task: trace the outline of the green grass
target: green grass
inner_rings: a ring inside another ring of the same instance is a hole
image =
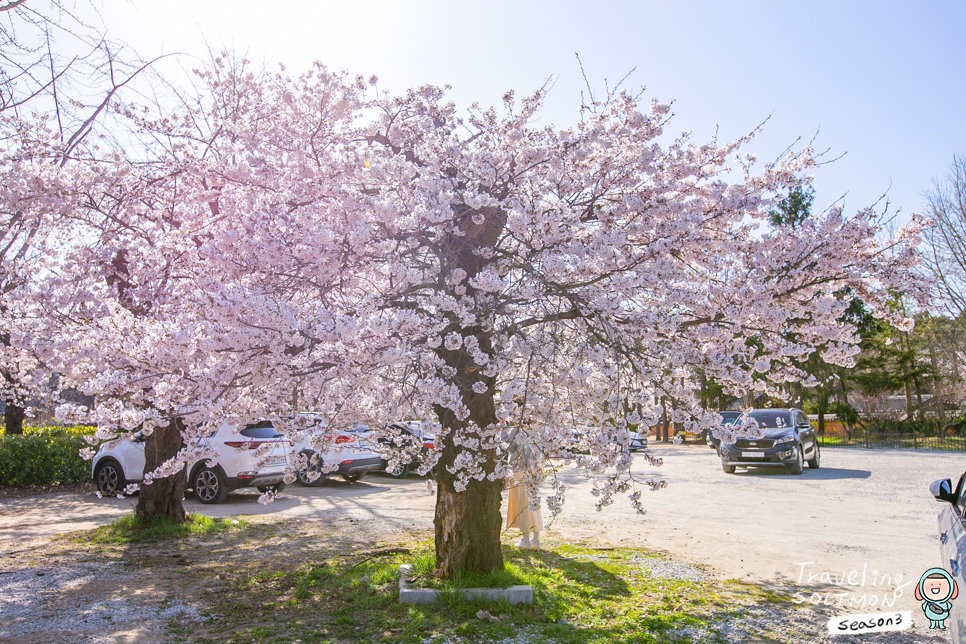
[[[147,522],[142,522],[134,513],[120,518],[107,525],[86,533],[81,539],[90,543],[132,543],[173,539],[182,539],[189,536],[214,534],[238,528],[244,524],[240,521],[232,519],[211,518],[195,514],[188,514],[186,522],[179,524],[166,517],[157,517]]]
[[[641,550],[621,548],[603,551],[581,546],[563,545],[544,551],[522,551],[504,544],[505,574],[534,588],[534,604],[518,606],[467,598],[459,591],[469,577],[441,592],[438,602],[428,605],[407,605],[398,603],[398,565],[409,562],[420,575],[432,572],[432,545],[424,542],[408,546],[408,553],[346,553],[285,568],[285,559],[268,558],[258,566],[227,568],[223,585],[204,609],[214,616],[191,640],[199,643],[259,641],[268,643],[389,642],[405,644],[451,640],[463,642],[497,642],[526,632],[530,641],[562,644],[692,642],[691,628],[712,633],[709,642],[727,642],[715,629],[714,622],[740,616],[742,608],[756,604],[792,606],[788,598],[762,592],[755,586],[739,582],[691,581],[653,576],[648,563],[661,560]],[[497,579],[485,577],[484,584],[495,587]],[[496,620],[478,616],[479,611],[488,611]]]
[[[429,588],[442,590],[476,588],[507,588],[513,586],[526,584],[524,576],[514,563],[505,562],[504,570],[492,571],[484,574],[458,571],[452,579],[440,579],[435,574],[436,561],[434,549],[417,551],[408,562],[412,567],[409,586],[415,588]],[[398,576],[398,567],[394,573]],[[386,573],[391,574],[391,570]]]

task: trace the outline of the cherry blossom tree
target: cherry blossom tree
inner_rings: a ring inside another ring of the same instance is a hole
[[[99,26],[86,22],[77,11],[85,5],[57,0],[7,0],[0,3],[0,173],[3,177],[0,200],[0,399],[6,400],[5,425],[9,433],[21,433],[25,407],[32,399],[57,398],[50,379],[53,374],[42,356],[49,345],[49,320],[24,307],[31,278],[44,269],[40,263],[60,215],[58,201],[68,196],[72,183],[61,170],[72,164],[82,166],[91,159],[91,146],[106,145],[107,130],[98,127],[110,116],[108,108],[117,95],[151,64],[138,59],[122,45],[108,40]]]
[[[543,482],[550,513],[559,512],[566,493],[554,470],[573,462],[598,476],[594,491],[601,509],[622,495],[643,512],[642,491],[661,486],[631,467],[627,426],[656,423],[666,397],[677,401],[671,420],[693,430],[719,426],[717,413],[703,410],[688,373],[697,368],[733,395],[808,379],[796,365],[816,350],[831,364],[850,364],[856,352],[856,330],[842,320],[851,295],[892,323],[907,329],[910,323],[885,306],[889,288],[919,299],[925,294],[911,273],[921,221],[917,219],[885,239],[874,212],[829,210],[786,228],[766,226],[776,199],[804,182],[815,161],[809,148],[760,167],[742,150],[752,136],[724,144],[666,137],[669,106],[618,90],[580,107],[578,125],[568,128],[535,125],[545,90],[519,100],[507,93],[502,108],[458,110],[438,87],[419,87],[400,96],[373,95],[373,83],[316,67],[301,77],[253,73],[245,64],[219,58],[200,75],[200,99],[155,119],[131,107],[123,110],[153,147],[151,163],[105,162],[88,175],[68,249],[57,260],[61,296],[46,302],[73,321],[61,350],[73,381],[100,395],[102,433],[148,425],[179,428],[184,443],[147,480],[178,472],[198,454],[198,441],[217,420],[271,417],[293,434],[301,428],[287,420],[295,409],[313,409],[336,428],[361,420],[377,427],[405,416],[420,419],[437,432],[436,447],[420,469],[437,471],[436,550],[439,574],[500,568],[501,489],[510,469],[501,455],[501,421],[516,421],[542,459],[532,459],[524,479],[534,498]],[[567,447],[574,427],[586,428],[586,454],[574,455]]]

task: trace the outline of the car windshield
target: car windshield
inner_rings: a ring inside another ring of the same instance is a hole
[[[754,419],[760,427],[767,428],[773,428],[792,427],[793,423],[791,421],[789,412],[785,411],[757,411],[750,414],[750,418]]]

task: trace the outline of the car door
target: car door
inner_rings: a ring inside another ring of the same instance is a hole
[[[807,458],[814,457],[816,442],[816,432],[814,428],[806,415],[800,411],[795,411],[795,420],[796,426],[803,449]]]
[[[143,475],[146,458],[145,457],[145,444],[146,436],[140,431],[134,434],[131,440],[124,445],[123,455],[121,460],[125,478],[130,482],[139,482],[143,479]]]

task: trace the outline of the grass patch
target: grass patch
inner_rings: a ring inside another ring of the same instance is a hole
[[[734,622],[748,606],[766,606],[768,611],[792,609],[791,601],[759,591],[757,586],[704,579],[690,580],[666,576],[664,561],[642,550],[619,548],[603,551],[583,546],[564,545],[541,551],[522,551],[505,544],[503,548],[507,577],[458,580],[448,585],[434,605],[410,605],[398,603],[399,564],[410,563],[416,573],[429,576],[433,568],[433,548],[430,542],[417,542],[365,553],[342,549],[306,562],[273,556],[269,548],[257,565],[205,568],[208,579],[217,569],[223,578],[218,591],[206,596],[205,610],[214,617],[193,633],[192,641],[201,644],[220,642],[318,643],[358,641],[409,644],[443,642],[497,642],[525,634],[528,642],[565,644],[727,642],[736,631],[720,631],[722,620]],[[483,584],[492,587],[502,585],[528,584],[534,588],[534,604],[520,605],[466,598],[459,589]],[[259,534],[247,528],[239,536]]]
[[[120,518],[107,525],[86,533],[82,540],[91,543],[133,543],[171,539],[180,539],[195,535],[211,535],[237,528],[245,524],[235,519],[212,518],[189,513],[185,523],[177,523],[166,517],[157,517],[146,522],[131,514]]]
[[[524,574],[511,562],[505,562],[504,570],[492,571],[484,574],[459,571],[453,578],[448,580],[438,578],[435,574],[435,553],[433,549],[426,549],[415,552],[410,562],[413,567],[411,576],[408,581],[411,588],[427,588],[441,590],[477,588],[508,588],[513,586],[526,584]]]

